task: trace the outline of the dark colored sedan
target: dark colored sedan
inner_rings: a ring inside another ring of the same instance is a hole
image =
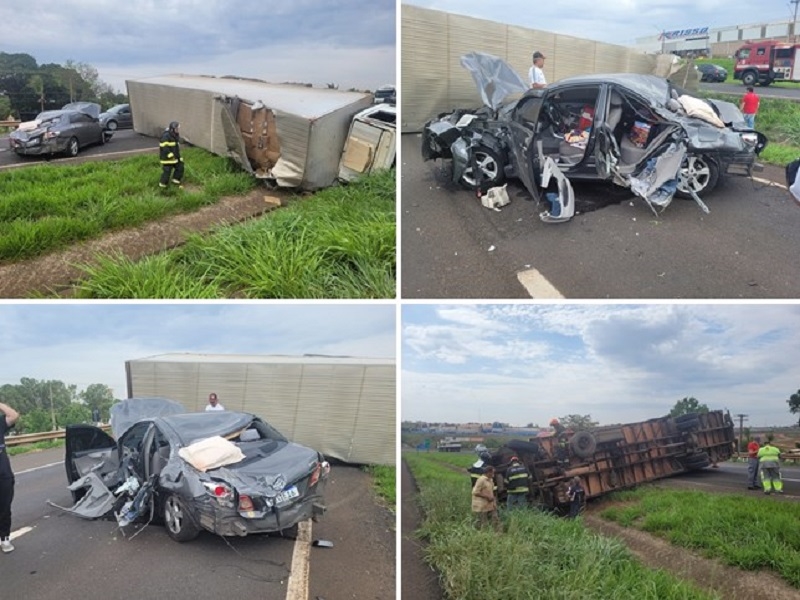
[[[257,416],[231,411],[188,412],[178,403],[160,398],[128,399],[112,407],[111,423],[116,440],[97,427],[89,425],[76,425],[67,427],[65,464],[71,492],[78,501],[69,511],[85,518],[96,518],[113,513],[122,527],[149,515],[163,521],[170,537],[180,542],[192,540],[204,529],[222,536],[244,536],[249,534],[277,532],[293,538],[300,522],[324,513],[323,493],[330,471],[329,463],[316,451],[289,441],[275,429]]]
[[[33,121],[21,123],[15,131],[10,134],[9,139],[10,149],[19,155],[47,155],[62,153],[72,157],[77,156],[81,148],[95,144],[103,144],[110,139],[113,133],[104,129],[99,120],[100,106],[94,103],[82,102],[67,105],[62,109],[41,112]]]
[[[129,104],[119,104],[100,114],[100,121],[102,126],[110,131],[114,131],[118,129],[125,129],[133,127],[133,122],[131,109]]]
[[[728,75],[727,70],[722,67],[721,66],[709,63],[700,63],[696,65],[698,70],[701,74],[701,81],[714,82],[722,82],[726,81]]]
[[[477,52],[462,57],[462,63],[474,77],[485,106],[476,110],[459,110],[441,115],[424,125],[422,151],[423,159],[452,158],[453,180],[471,189],[485,190],[502,184],[507,177],[519,178],[536,201],[544,194],[552,209],[540,214],[541,219],[553,223],[567,220],[574,215],[574,199],[570,180],[605,180],[630,189],[653,209],[667,207],[675,194],[695,199],[704,211],[708,210],[699,197],[713,190],[723,173],[749,174],[757,167],[756,156],[767,145],[766,137],[748,128],[739,109],[733,103],[695,98],[659,76],[631,74],[606,74],[571,77],[532,91],[526,84],[501,58]]]

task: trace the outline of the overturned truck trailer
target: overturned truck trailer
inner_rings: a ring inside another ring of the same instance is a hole
[[[333,184],[337,177],[340,159],[352,118],[358,112],[372,105],[372,94],[315,88],[291,84],[273,84],[252,80],[203,76],[171,75],[126,81],[132,111],[135,132],[158,138],[172,120],[181,123],[181,137],[190,143],[222,156],[230,157],[256,177],[271,180],[279,186],[312,190],[323,188]]]
[[[568,430],[543,437],[532,438],[528,441],[512,440],[491,454],[491,463],[497,468],[498,492],[502,497],[505,493],[501,478],[512,456],[516,456],[525,464],[531,476],[530,502],[546,508],[559,510],[568,505],[567,489],[572,478],[579,477],[586,492],[586,498],[596,498],[607,493],[678,474],[707,467],[717,462],[727,460],[733,455],[735,443],[733,423],[729,414],[721,411],[711,411],[706,413],[693,413],[676,417],[664,417],[636,423],[610,426],[574,432]]]

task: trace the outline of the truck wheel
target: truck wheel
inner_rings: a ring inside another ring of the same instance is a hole
[[[752,86],[756,84],[758,80],[757,72],[752,71],[747,71],[742,74],[742,82],[744,86]]]
[[[573,435],[569,442],[570,448],[575,455],[581,458],[589,458],[593,456],[596,450],[597,443],[596,439],[592,433],[587,431],[580,431]]]

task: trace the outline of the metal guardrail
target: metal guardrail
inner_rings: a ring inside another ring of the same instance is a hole
[[[6,447],[19,446],[44,441],[56,440],[65,438],[65,430],[61,429],[56,431],[46,432],[40,432],[28,434],[15,435],[11,436],[6,436],[5,441]],[[110,425],[103,425],[99,427],[105,431],[110,431]]]
[[[0,121],[0,127],[16,127],[20,125],[21,121],[17,120],[6,120],[4,121]]]

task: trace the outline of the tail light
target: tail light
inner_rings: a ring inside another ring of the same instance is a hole
[[[322,468],[321,463],[317,462],[313,471],[310,478],[309,486],[312,486],[316,484],[321,474]]]
[[[48,131],[44,133],[44,139],[50,139],[59,137],[57,132],[49,131]]]
[[[208,493],[220,500],[229,500],[232,498],[233,492],[231,487],[224,483],[218,482],[203,482],[204,487],[207,489]]]
[[[249,496],[245,495],[239,495],[239,511],[254,511],[254,506],[252,500]]]

